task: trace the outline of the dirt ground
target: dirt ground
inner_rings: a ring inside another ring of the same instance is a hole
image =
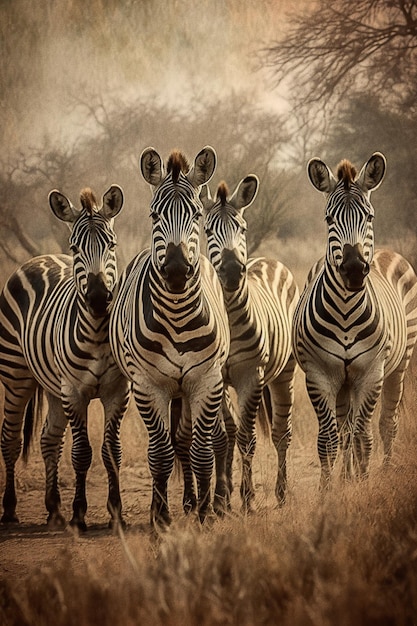
[[[150,537],[149,510],[151,498],[151,480],[147,462],[147,433],[136,412],[136,408],[131,404],[122,424],[123,459],[120,479],[124,518],[128,526],[122,539],[107,527],[109,518],[106,508],[107,480],[100,454],[103,421],[100,404],[96,400],[90,405],[89,430],[93,453],[93,461],[88,477],[87,489],[88,509],[86,520],[88,531],[80,535],[68,527],[62,531],[50,531],[46,525],[46,510],[44,504],[44,468],[39,446],[39,437],[35,438],[34,446],[26,466],[20,459],[16,468],[19,524],[0,525],[0,578],[21,580],[40,570],[51,567],[56,559],[66,558],[66,554],[71,554],[71,563],[82,568],[94,562],[100,570],[111,564],[112,568],[125,567],[128,556],[126,547],[129,543]],[[298,410],[298,417],[288,459],[290,497],[302,497],[302,493],[316,494],[319,468],[315,445],[315,417],[309,414],[304,425],[301,416],[302,411]],[[276,454],[272,443],[260,434],[254,464],[257,515],[274,515],[276,504],[274,493],[276,470]],[[66,519],[70,520],[74,477],[70,458],[71,438],[69,430],[66,437],[60,469],[62,509]],[[182,488],[179,476],[172,476],[169,491],[171,513],[177,524],[183,517],[181,504]],[[239,487],[240,471],[239,456],[236,452],[234,476],[235,490],[232,497],[232,511],[239,515],[240,508]],[[4,466],[1,462],[0,477],[0,489],[3,494],[5,478]]]

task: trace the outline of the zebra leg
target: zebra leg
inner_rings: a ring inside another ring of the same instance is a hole
[[[176,456],[180,460],[182,468],[184,484],[183,505],[183,509],[186,515],[197,509],[197,498],[194,485],[194,479],[191,465],[190,454],[190,450],[192,438],[192,432],[191,417],[188,403],[185,398],[174,398],[171,403],[171,430]]]
[[[329,384],[327,374],[321,375],[319,370],[314,370],[306,373],[306,386],[309,397],[317,416],[319,429],[318,430],[317,446],[319,458],[321,466],[320,489],[325,491],[329,486],[332,472],[337,455],[339,442],[336,415],[336,392]]]
[[[213,506],[215,513],[220,517],[224,516],[225,511],[230,510],[230,494],[228,486],[227,471],[228,449],[228,437],[223,419],[220,414],[214,425],[212,436],[215,459],[216,477],[216,482]]]
[[[15,382],[14,390],[4,381],[5,394],[4,405],[4,418],[1,433],[1,449],[5,465],[6,473],[6,478],[5,489],[3,497],[3,514],[0,521],[3,523],[18,523],[18,518],[16,514],[17,497],[15,487],[15,465],[20,455],[22,443],[22,429],[26,405],[36,389],[36,385],[33,379],[29,377],[28,371],[28,377]]]
[[[75,484],[75,493],[72,506],[73,510],[73,514],[70,521],[70,525],[77,528],[81,531],[85,531],[87,528],[85,521],[85,517],[87,510],[86,487],[86,481],[87,473],[92,461],[92,451],[88,436],[87,423],[87,415],[88,401],[85,397],[78,395],[77,397],[73,391],[63,397],[63,405],[64,411],[70,423],[73,438],[71,458],[76,477]]]
[[[398,413],[399,405],[401,401],[403,393],[405,371],[404,366],[401,364],[384,382],[382,392],[382,401],[379,422],[379,430],[383,445],[384,455],[384,464],[389,464],[391,460],[393,444],[398,430]]]
[[[219,433],[217,429],[218,414],[220,410],[223,393],[223,380],[220,372],[216,370],[211,381],[207,378],[202,381],[203,387],[193,387],[193,391],[190,395],[190,405],[192,414],[193,428],[192,444],[190,449],[191,465],[197,480],[198,494],[198,511],[200,522],[203,523],[211,509],[211,479],[214,465],[213,432],[215,432],[215,437],[219,442]],[[223,463],[220,472],[225,470]]]
[[[225,387],[222,403],[222,409],[223,419],[227,435],[228,442],[227,449],[226,468],[227,486],[230,497],[233,492],[233,466],[234,452],[237,429],[237,424],[239,420],[238,411],[235,407],[228,389]]]
[[[342,476],[344,480],[352,480],[355,475],[354,461],[353,456],[354,452],[353,445],[353,414],[350,396],[350,391],[349,384],[345,383],[338,392],[336,406],[336,411],[339,439],[339,444],[343,457],[343,461]]]
[[[140,389],[134,384],[133,391],[138,410],[148,431],[149,438],[148,453],[148,462],[153,481],[151,510],[150,511],[150,522],[153,527],[164,527],[172,523],[168,505],[168,480],[172,472],[174,464],[174,448],[172,444],[169,428],[169,405],[170,399],[160,390],[160,395],[156,396],[154,391],[150,389],[147,394],[144,383]]]
[[[64,435],[68,422],[60,399],[48,393],[48,413],[42,430],[41,441],[41,451],[45,466],[46,483],[45,490],[45,505],[48,512],[47,524],[52,528],[57,528],[64,527],[66,522],[60,510],[61,501],[58,483],[58,466],[61,455]]]
[[[383,363],[378,367],[376,363],[368,372],[368,376],[362,376],[360,380],[361,385],[357,385],[352,384],[352,391],[353,429],[354,438],[353,440],[355,474],[361,478],[366,478],[369,470],[369,462],[371,454],[373,441],[371,422],[374,411],[382,390],[383,380]]]
[[[269,386],[272,398],[273,413],[272,426],[272,440],[277,453],[278,466],[275,493],[279,506],[282,506],[285,502],[287,487],[287,462],[286,458],[288,448],[291,442],[292,434],[292,411],[294,399],[294,385],[295,359],[291,356],[282,372]]]
[[[252,470],[252,463],[256,445],[256,433],[255,422],[258,409],[261,401],[263,386],[263,380],[259,380],[261,379],[259,371],[255,380],[243,380],[245,385],[241,387],[237,384],[235,387],[238,397],[240,412],[240,421],[236,438],[242,461],[242,474],[240,492],[242,503],[242,511],[246,513],[251,512],[251,504],[255,496],[255,490],[253,485]]]
[[[369,471],[369,462],[372,449],[373,439],[371,425],[371,414],[356,420],[353,443],[354,459],[354,465],[356,476],[360,478],[367,478]]]
[[[126,411],[129,399],[129,385],[126,379],[121,379],[118,383],[117,390],[113,393],[101,397],[105,415],[104,435],[101,451],[103,463],[106,469],[108,477],[108,491],[107,508],[111,518],[109,524],[110,528],[116,527],[120,523],[123,528],[125,524],[122,517],[122,506],[120,492],[119,476],[121,463],[122,453],[120,438],[120,427],[121,421]]]

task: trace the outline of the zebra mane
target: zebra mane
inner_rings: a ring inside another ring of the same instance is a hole
[[[338,181],[343,180],[345,190],[349,188],[351,183],[353,183],[356,177],[357,173],[356,169],[349,160],[343,159],[339,164],[337,170],[337,177]]]
[[[222,180],[219,184],[217,191],[216,197],[220,199],[221,206],[224,207],[226,203],[227,196],[229,195],[229,190],[226,183]]]
[[[80,193],[80,201],[83,209],[85,209],[89,214],[92,217],[97,206],[97,201],[95,196],[91,188],[83,188]]]
[[[181,151],[177,150],[173,150],[170,155],[168,159],[167,166],[167,173],[172,172],[172,179],[174,183],[178,182],[180,172],[185,174],[189,172],[190,167],[189,163],[187,159]]]

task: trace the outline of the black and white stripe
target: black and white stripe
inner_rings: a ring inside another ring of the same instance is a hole
[[[307,390],[319,421],[318,449],[321,465],[321,487],[327,486],[340,443],[343,450],[345,475],[367,475],[372,444],[371,418],[382,390],[380,428],[386,462],[391,458],[393,439],[397,430],[398,408],[402,396],[404,375],[417,337],[417,278],[410,264],[398,254],[387,250],[374,251],[373,208],[370,202],[370,193],[379,186],[385,174],[386,162],[382,154],[375,152],[358,174],[350,162],[341,161],[336,179],[322,160],[313,159],[309,162],[308,173],[312,184],[327,196],[326,213],[328,236],[326,255],[322,263],[316,265],[302,294],[294,318],[293,346],[295,354],[306,375]]]
[[[113,186],[104,194],[102,207],[98,208],[94,195],[89,188],[81,192],[81,210],[77,210],[65,196],[57,191],[51,191],[49,198],[51,209],[58,218],[68,223],[71,229],[70,244],[73,255],[45,255],[31,259],[15,271],[7,282],[0,296],[0,376],[5,388],[5,408],[1,439],[1,446],[6,468],[3,523],[17,521],[14,469],[21,447],[21,431],[26,407],[39,387],[47,393],[48,413],[41,435],[41,447],[46,469],[46,506],[49,513],[48,522],[52,525],[62,525],[64,520],[60,511],[60,496],[58,486],[58,465],[64,433],[69,419],[73,436],[72,460],[76,476],[76,486],[71,524],[84,528],[87,505],[85,490],[86,475],[91,462],[91,451],[87,429],[87,409],[91,399],[100,397],[105,413],[104,439],[102,453],[109,480],[108,508],[113,522],[122,518],[118,476],[121,456],[119,428],[128,400],[128,383],[117,368],[111,353],[108,336],[109,312],[117,279],[117,269],[115,253],[116,241],[112,223],[124,204],[122,190],[117,186]]]
[[[133,259],[122,276],[110,323],[110,338],[115,358],[124,374],[132,381],[136,404],[149,433],[148,461],[153,480],[151,523],[170,524],[167,484],[174,463],[174,447],[183,461],[186,481],[184,508],[193,507],[195,499],[192,483],[192,472],[197,477],[199,517],[205,519],[210,502],[210,483],[213,465],[213,447],[219,435],[218,413],[223,391],[222,369],[229,350],[229,332],[220,285],[212,266],[200,253],[199,236],[199,221],[202,209],[199,193],[201,186],[211,178],[217,162],[213,148],[206,147],[197,156],[191,169],[182,153],[174,151],[168,161],[166,174],[160,155],[152,148],[146,149],[141,157],[141,172],[154,191],[151,204],[152,232],[151,249],[143,252]],[[184,409],[175,433],[170,422],[170,403],[177,398],[182,398]],[[225,497],[226,481],[223,475],[223,484],[216,485],[216,498]]]
[[[251,175],[243,179],[230,196],[225,182],[220,184],[215,199],[211,199],[208,187],[201,195],[206,210],[204,227],[207,241],[207,253],[219,276],[228,313],[231,336],[231,347],[225,370],[225,381],[236,389],[239,408],[237,439],[238,447],[242,456],[242,471],[241,492],[243,509],[248,510],[255,495],[252,478],[252,463],[256,442],[255,419],[263,396],[267,396],[272,409],[272,438],[278,454],[278,469],[276,487],[276,495],[280,505],[284,502],[286,490],[286,454],[291,438],[291,420],[295,361],[292,355],[291,339],[292,317],[298,298],[298,288],[290,271],[281,262],[268,258],[247,258],[246,225],[244,213],[253,201],[259,188],[257,176]],[[229,456],[228,469],[230,478],[231,460]],[[234,442],[230,441],[230,452]],[[227,401],[224,408],[227,412]],[[228,432],[234,433],[231,427]]]

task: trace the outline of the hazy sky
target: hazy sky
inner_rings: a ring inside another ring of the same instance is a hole
[[[283,106],[279,92],[269,90],[266,72],[255,71],[257,50],[278,36],[284,26],[284,17],[291,8],[301,9],[300,2],[277,0],[213,0],[203,3],[191,0],[133,0],[122,2],[107,0],[62,0],[55,3],[41,0],[35,5],[24,0],[0,1],[0,16],[2,20],[3,53],[8,59],[2,82],[5,89],[2,104],[5,125],[3,142],[9,147],[23,147],[30,142],[40,142],[46,136],[61,142],[82,131],[77,125],[77,101],[85,101],[93,95],[109,102],[147,96],[164,100],[174,107],[184,107],[192,96],[242,90],[249,91],[255,99],[274,107]]]

